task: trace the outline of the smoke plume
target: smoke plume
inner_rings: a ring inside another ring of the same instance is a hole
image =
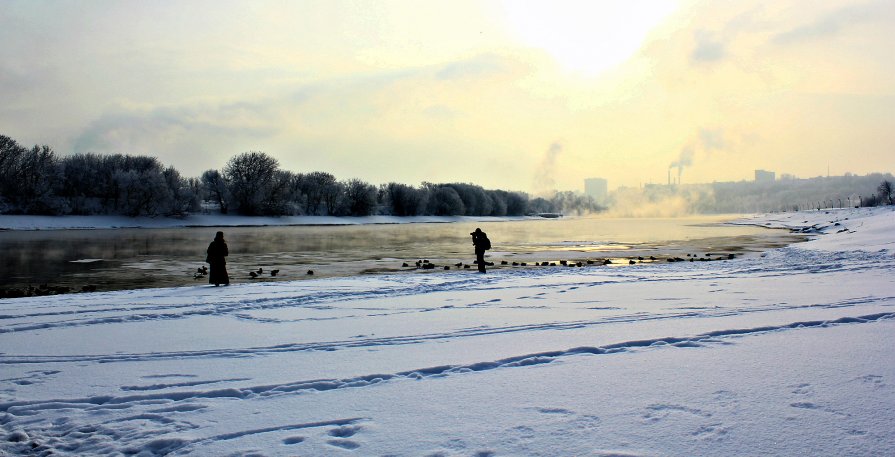
[[[669,182],[670,180],[670,170],[673,168],[677,168],[677,183],[680,185],[683,168],[692,165],[695,149],[691,143],[682,148],[677,161],[672,162],[669,166]]]

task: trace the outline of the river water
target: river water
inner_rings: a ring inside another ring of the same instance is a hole
[[[472,264],[474,256],[469,233],[479,226],[488,234],[493,246],[486,259],[496,264],[493,268],[515,268],[511,262],[576,261],[613,259],[614,264],[629,267],[627,258],[654,256],[663,263],[669,257],[699,256],[754,252],[791,243],[801,239],[786,232],[755,227],[721,224],[733,216],[703,216],[686,218],[646,219],[590,217],[470,223],[444,223],[326,226],[209,227],[195,228],[25,231],[0,231],[0,290],[45,284],[81,290],[84,285],[95,285],[98,291],[205,284],[207,279],[195,276],[198,268],[204,266],[205,250],[217,230],[223,230],[230,249],[227,268],[233,283],[386,273],[424,274],[428,271],[415,269],[417,260],[427,260],[437,265],[440,272],[446,264],[453,271],[472,272],[454,264]],[[264,270],[257,280],[250,278],[249,271]],[[272,269],[281,270],[276,278],[269,275]]]

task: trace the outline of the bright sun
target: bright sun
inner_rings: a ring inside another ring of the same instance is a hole
[[[545,50],[566,69],[588,75],[596,75],[625,61],[641,47],[648,32],[678,8],[675,0],[568,0],[540,1],[517,1],[509,0],[503,3],[503,9],[512,29],[523,44]]]

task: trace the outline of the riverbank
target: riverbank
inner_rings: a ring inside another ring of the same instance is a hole
[[[0,298],[94,289],[102,291],[196,285],[208,280],[198,272],[204,264],[205,249],[217,230],[223,230],[230,249],[227,266],[233,283],[275,281],[374,274],[421,273],[417,263],[439,270],[475,269],[469,233],[480,227],[488,233],[494,247],[487,256],[494,269],[531,268],[539,264],[601,266],[609,260],[613,266],[659,262],[674,259],[712,260],[757,252],[804,238],[762,228],[721,224],[728,218],[720,215],[667,219],[622,219],[595,217],[485,221],[458,220],[448,223],[424,223],[234,227],[127,228],[87,230],[9,230],[0,233]],[[279,269],[277,276],[268,274]]]
[[[895,318],[895,245],[895,211],[882,209],[759,215],[737,222],[810,232],[811,240],[729,262],[681,262],[625,268],[504,269],[485,275],[458,272],[330,278],[299,281],[151,289],[0,301],[0,366],[0,453],[71,455],[520,455],[892,455],[895,451]]]
[[[392,216],[343,217],[327,216],[285,216],[277,217],[197,214],[180,218],[168,217],[138,217],[134,218],[123,216],[45,216],[23,215],[0,215],[0,230],[51,230],[145,228],[150,229],[192,227],[242,227],[289,226],[333,226],[387,224],[478,222],[493,222],[514,221],[540,218],[525,216],[514,217],[432,216],[410,216],[406,217]]]
[[[877,251],[895,248],[895,238],[893,230],[895,226],[895,205],[869,208],[848,208],[762,214],[731,221],[730,224],[751,225],[772,228],[788,229],[792,232],[806,234],[816,239],[811,245],[811,249]]]

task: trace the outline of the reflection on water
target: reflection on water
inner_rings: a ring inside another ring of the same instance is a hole
[[[235,283],[252,281],[248,273],[261,267],[266,271],[261,277],[271,281],[268,271],[279,268],[278,280],[303,279],[309,269],[315,271],[315,277],[406,271],[401,265],[423,259],[441,265],[473,262],[474,255],[469,234],[478,226],[488,233],[494,245],[487,258],[499,265],[501,260],[525,262],[557,260],[581,261],[595,259],[654,255],[658,257],[757,250],[794,242],[796,238],[786,233],[754,227],[718,225],[725,218],[716,216],[672,219],[632,219],[586,218],[542,219],[504,222],[380,225],[201,228],[34,231],[0,231],[0,288],[21,287],[46,283],[80,288],[89,283],[106,290],[203,284],[205,279],[193,279],[197,268],[204,265],[205,250],[217,230],[223,230],[230,249],[228,270]]]

